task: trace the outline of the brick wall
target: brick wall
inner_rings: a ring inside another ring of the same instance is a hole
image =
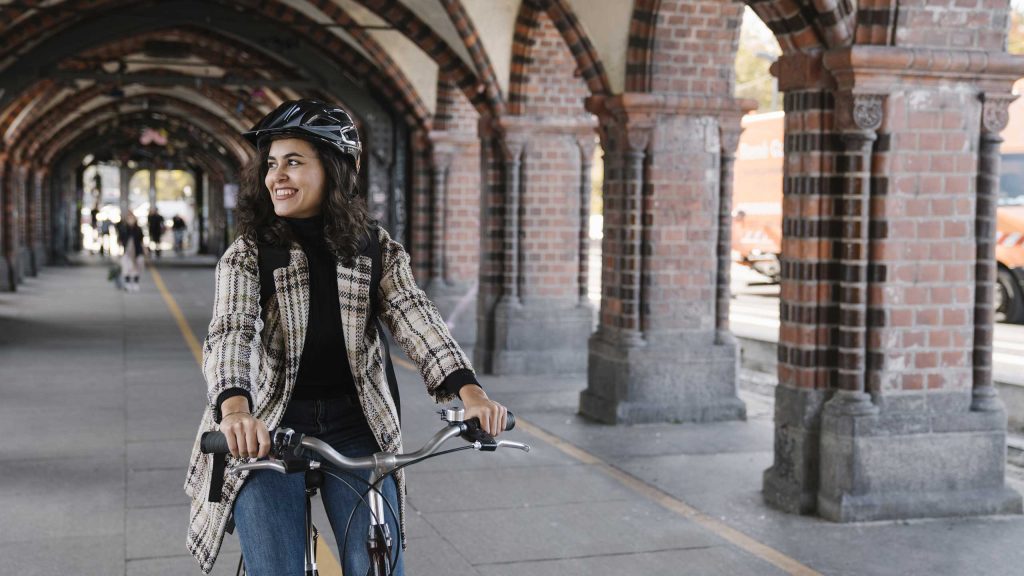
[[[920,46],[933,46],[1004,51],[1009,22],[1008,3],[1004,0],[900,0],[896,19],[895,40],[893,45],[905,47]]]
[[[532,10],[525,4],[516,25],[509,102],[509,113],[528,116],[573,117],[587,115],[583,106],[584,99],[589,95],[589,90],[578,69],[578,64],[554,24],[545,12]]]
[[[739,3],[705,0],[672,0],[661,1],[654,30],[654,40],[649,72],[651,92],[714,94],[733,94],[734,62],[743,6]]]
[[[938,90],[929,88],[896,90],[889,96],[887,120],[876,146],[876,179],[872,191],[872,282],[869,295],[869,348],[872,371],[869,386],[882,392],[929,390],[969,390],[971,386],[971,344],[973,339],[975,182],[979,132],[980,103],[975,94],[965,91]]]

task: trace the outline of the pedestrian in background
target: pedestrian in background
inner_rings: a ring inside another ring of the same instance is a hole
[[[160,214],[155,206],[150,209],[148,217],[148,227],[149,237],[152,244],[152,249],[155,253],[156,257],[160,259],[161,253],[160,243],[164,229],[164,217]]]
[[[128,211],[118,228],[119,242],[124,250],[121,261],[121,271],[124,282],[124,289],[128,292],[138,292],[140,276],[144,263],[144,247],[143,232],[134,214]]]
[[[183,255],[185,235],[187,231],[187,226],[183,218],[177,213],[172,219],[172,230],[174,242],[174,251],[179,256]]]

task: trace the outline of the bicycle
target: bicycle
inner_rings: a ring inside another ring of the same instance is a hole
[[[397,561],[397,549],[392,557],[393,542],[384,515],[385,503],[394,518],[398,516],[377,487],[386,477],[403,468],[430,458],[463,450],[492,451],[505,447],[530,452],[530,446],[523,443],[496,439],[481,429],[478,419],[464,420],[464,408],[446,408],[438,412],[447,425],[440,430],[417,451],[406,454],[379,452],[367,457],[351,458],[343,456],[326,443],[312,436],[299,434],[288,428],[278,428],[272,432],[270,459],[238,464],[227,468],[226,474],[237,474],[244,471],[271,470],[284,474],[302,472],[306,474],[306,502],[305,508],[306,542],[304,554],[306,576],[317,576],[316,551],[318,532],[312,521],[311,499],[322,485],[324,473],[331,474],[355,490],[348,482],[332,473],[339,472],[368,485],[367,490],[360,494],[360,498],[370,511],[370,527],[366,543],[370,558],[369,574],[373,576],[390,576]],[[229,453],[226,439],[220,431],[203,433],[200,444],[202,452],[209,454]],[[438,452],[441,445],[458,436],[467,441],[469,445]],[[348,531],[358,505],[351,513],[340,550],[343,557],[348,543]],[[366,481],[350,472],[357,470],[371,470],[370,479]],[[513,430],[515,423],[514,414],[508,412],[506,430]],[[245,575],[244,559],[240,559],[237,574]],[[303,453],[306,451],[321,457],[327,465]]]

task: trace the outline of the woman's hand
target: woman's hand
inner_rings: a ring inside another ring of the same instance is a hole
[[[481,422],[481,428],[492,436],[496,437],[505,429],[507,417],[507,408],[496,402],[489,399],[481,387],[475,384],[467,384],[460,389],[459,394],[465,408],[465,420],[475,417]]]
[[[268,455],[271,447],[271,443],[268,431],[264,423],[254,417],[246,409],[233,412],[224,412],[225,416],[221,419],[220,430],[225,436],[231,455],[237,458],[261,458]]]

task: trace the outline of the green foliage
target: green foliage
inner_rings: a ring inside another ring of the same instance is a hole
[[[782,110],[782,99],[777,90],[775,79],[769,72],[770,64],[781,54],[781,50],[774,36],[760,18],[748,7],[745,11],[735,63],[735,86],[734,95],[739,98],[749,98],[758,101],[758,112]]]
[[[1007,52],[1011,54],[1024,54],[1024,6],[1018,3],[1014,3],[1011,7],[1010,20],[1010,25],[1007,38]]]

